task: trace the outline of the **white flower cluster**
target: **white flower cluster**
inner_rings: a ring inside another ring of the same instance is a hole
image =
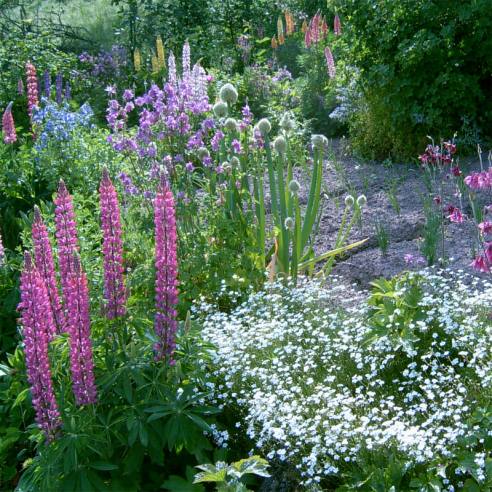
[[[409,275],[410,279],[421,278],[422,291],[416,311],[420,313],[409,320],[399,308],[389,315],[384,333],[375,333],[371,308],[366,301],[366,293],[356,292],[331,276],[329,289],[307,281],[296,288],[276,284],[256,294],[230,314],[218,313],[203,305],[203,337],[214,344],[215,392],[218,405],[239,406],[246,432],[269,459],[284,460],[296,467],[305,485],[316,486],[324,477],[340,473],[358,459],[360,454],[390,448],[412,463],[424,463],[451,456],[457,440],[471,432],[467,420],[478,403],[483,387],[490,387],[492,379],[492,327],[486,315],[492,305],[492,284],[470,281],[470,287],[461,280],[466,274],[436,273],[430,270]],[[396,295],[403,299],[407,291],[403,282]],[[402,343],[401,333],[411,333],[410,343]]]

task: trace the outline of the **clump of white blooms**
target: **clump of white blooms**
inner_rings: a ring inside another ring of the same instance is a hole
[[[452,456],[458,443],[475,431],[469,418],[481,403],[488,401],[492,380],[492,325],[488,317],[492,304],[492,284],[476,280],[464,283],[465,274],[436,273],[432,269],[417,273],[409,273],[406,279],[397,282],[385,309],[380,298],[352,290],[332,276],[326,289],[313,282],[302,283],[296,287],[273,283],[263,292],[253,294],[230,314],[216,312],[211,306],[204,305],[194,313],[203,322],[203,336],[216,347],[213,353],[216,404],[237,407],[243,428],[262,453],[270,459],[285,461],[297,468],[304,485],[314,486],[326,477],[342,474],[363,455],[390,449],[410,466],[444,460]],[[475,461],[480,472],[484,465],[477,454]]]

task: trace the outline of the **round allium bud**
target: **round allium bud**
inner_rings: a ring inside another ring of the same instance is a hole
[[[216,117],[221,118],[227,116],[228,112],[228,108],[226,103],[222,101],[218,101],[213,107],[213,111]]]
[[[323,150],[328,144],[328,140],[324,135],[318,134],[313,134],[311,138],[311,142],[314,148],[321,150]]]
[[[237,121],[233,118],[227,118],[224,124],[225,128],[230,131],[239,131],[239,129]]]
[[[291,118],[289,114],[290,113],[284,113],[284,114],[280,120],[279,124],[282,129],[287,132],[288,132],[294,129],[294,122]]]
[[[267,118],[263,118],[257,123],[257,127],[260,132],[262,136],[264,136],[270,133],[271,129],[271,125],[268,119]]]
[[[363,208],[366,204],[367,203],[367,199],[365,195],[360,195],[357,199],[357,204],[359,208]]]
[[[295,222],[293,218],[291,217],[287,217],[284,222],[284,224],[285,228],[292,231],[293,230],[295,226]]]
[[[298,181],[296,180],[291,180],[288,185],[289,190],[292,194],[296,195],[299,193],[300,189],[300,185]]]
[[[205,147],[201,147],[197,150],[197,154],[200,160],[202,160],[205,158],[210,156],[210,154],[209,150]]]
[[[230,159],[230,163],[232,167],[238,167],[240,164],[240,160],[235,156],[234,156]]]
[[[231,104],[235,104],[238,98],[238,93],[235,87],[230,83],[226,83],[225,85],[221,87],[219,94],[220,99],[226,103]]]
[[[273,143],[274,147],[278,154],[283,155],[286,153],[287,149],[287,143],[284,137],[280,135],[276,137]]]
[[[224,172],[228,174],[230,174],[232,170],[232,168],[231,163],[227,162],[223,162],[221,166]]]
[[[351,195],[347,195],[345,198],[345,203],[346,207],[352,208],[354,205],[355,201],[353,196]]]

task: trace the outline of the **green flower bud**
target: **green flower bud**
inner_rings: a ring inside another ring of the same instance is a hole
[[[284,222],[284,224],[285,228],[291,231],[293,230],[295,226],[295,222],[293,218],[291,217],[287,217]]]
[[[355,201],[353,196],[351,195],[347,195],[345,198],[345,203],[346,207],[352,208],[354,205]]]
[[[233,118],[227,118],[224,124],[225,128],[230,131],[239,131],[239,129],[237,121]]]
[[[205,158],[210,156],[210,154],[209,150],[205,147],[201,147],[197,150],[197,154],[200,160],[202,160]]]
[[[300,185],[298,181],[296,180],[291,180],[288,185],[289,190],[293,195],[297,195],[299,193],[300,189]]]
[[[311,142],[314,148],[318,149],[319,150],[323,150],[328,144],[328,140],[324,135],[318,134],[314,134],[311,138]]]
[[[270,133],[271,129],[271,125],[268,119],[267,118],[263,118],[258,122],[257,127],[260,132],[262,136],[264,136]]]
[[[284,137],[280,135],[276,137],[273,143],[273,145],[275,149],[279,155],[283,155],[286,153],[287,149],[287,143]]]
[[[238,93],[236,89],[232,84],[228,83],[227,83],[221,87],[219,94],[220,99],[225,102],[229,104],[235,104],[238,98]]]
[[[238,167],[240,165],[240,161],[237,156],[233,156],[230,160],[230,163],[232,167]]]
[[[218,101],[213,107],[213,111],[216,117],[221,118],[227,116],[228,112],[228,107],[226,103],[222,101]]]
[[[282,129],[287,132],[288,132],[294,129],[295,125],[294,121],[291,118],[289,113],[284,113],[284,114],[280,120],[279,124]]]
[[[367,199],[365,195],[360,195],[357,199],[357,204],[359,208],[363,208],[367,203]]]

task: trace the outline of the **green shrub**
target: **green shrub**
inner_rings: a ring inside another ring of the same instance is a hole
[[[490,33],[492,29],[489,0],[469,0],[458,2],[451,0],[426,1],[420,0],[330,0],[329,5],[339,11],[342,20],[346,62],[356,66],[361,70],[360,87],[364,103],[363,110],[353,115],[352,130],[357,148],[365,155],[382,157],[414,155],[426,135],[446,136],[460,130],[464,124],[481,129],[484,137],[490,137],[492,125],[492,87],[490,75],[492,66]]]

